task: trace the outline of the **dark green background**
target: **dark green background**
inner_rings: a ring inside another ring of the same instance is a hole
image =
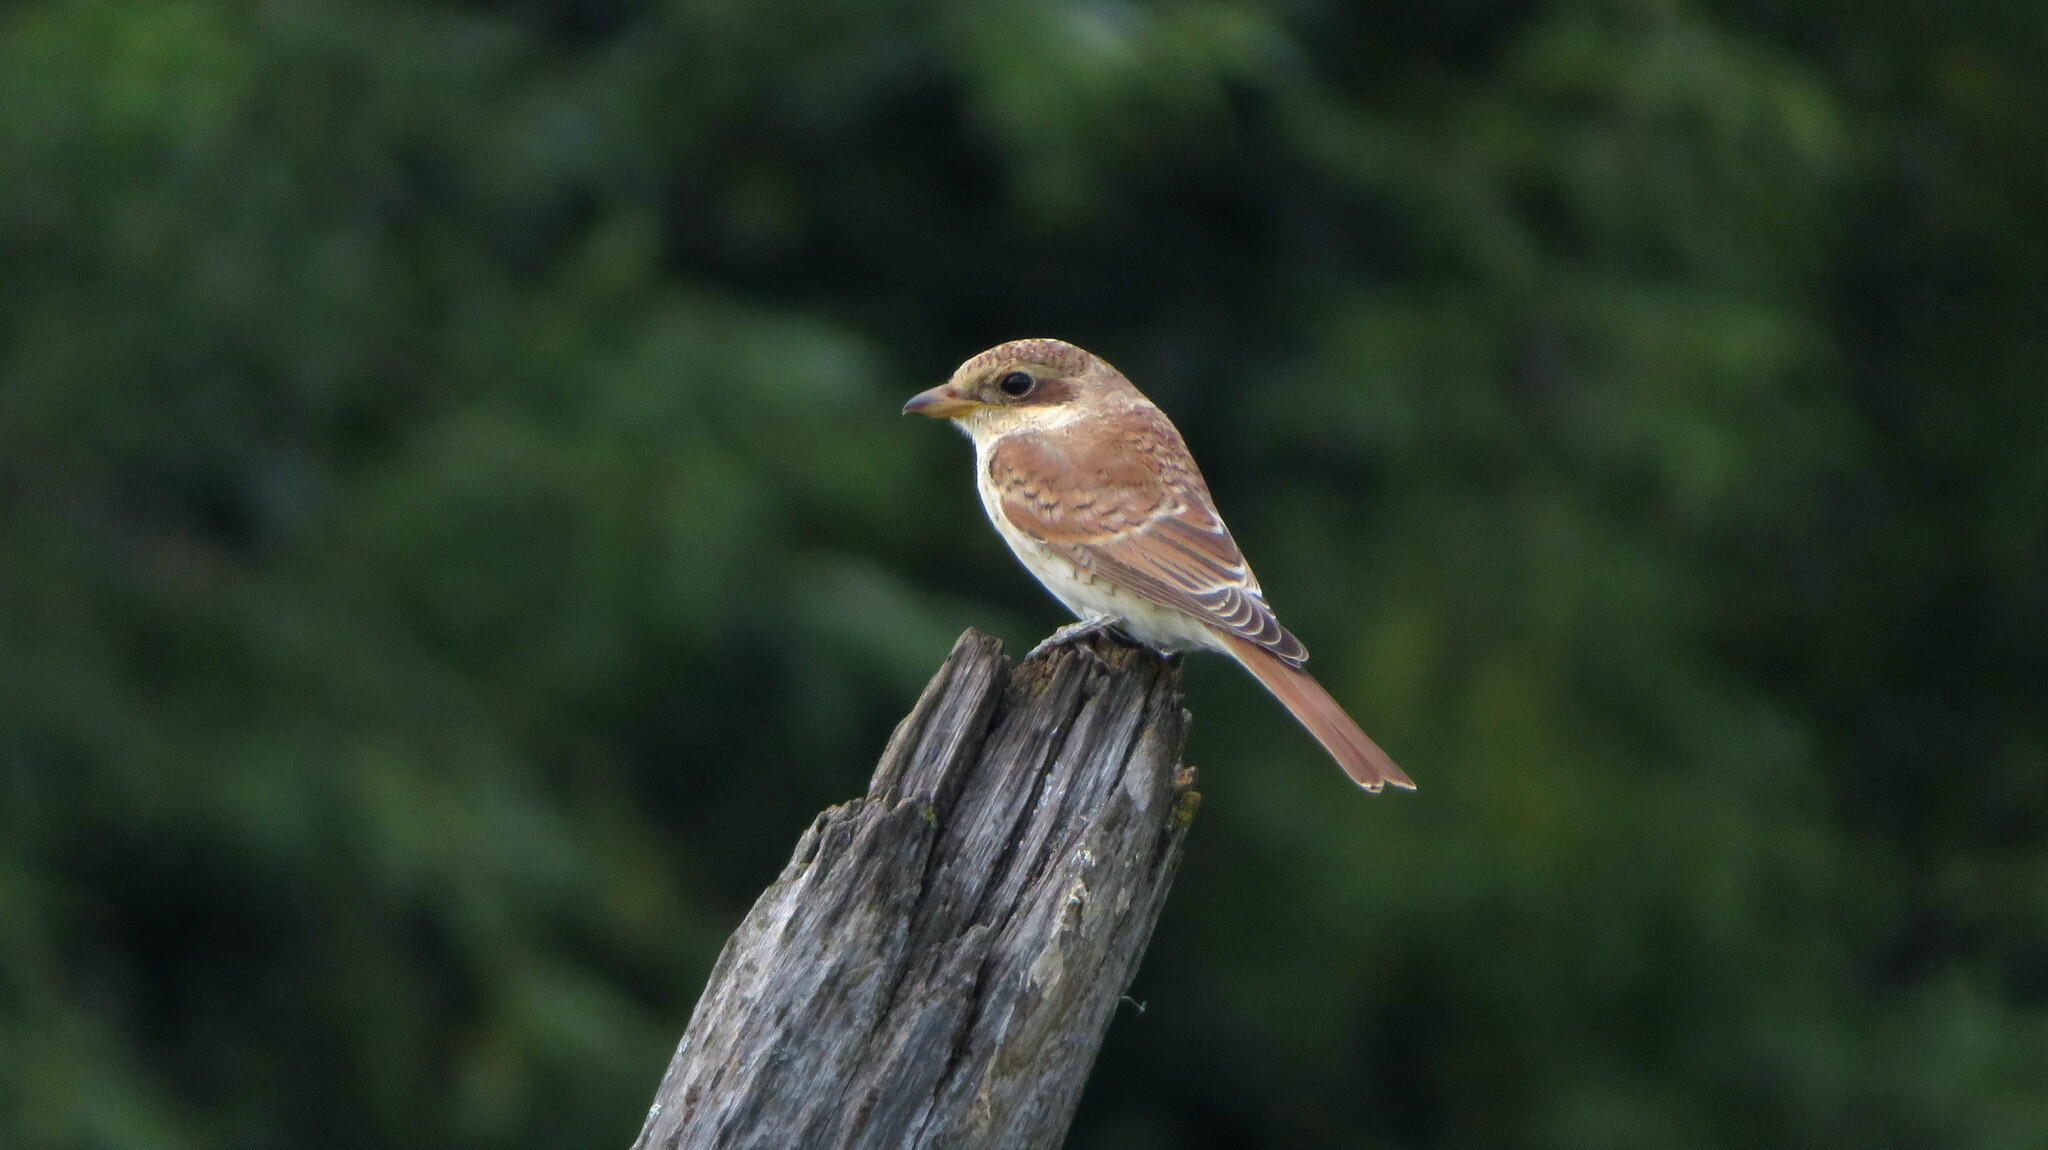
[[[847,1],[20,0],[0,5],[0,1146],[42,1148],[618,1148],[631,1137],[716,949],[817,808],[857,794],[888,730],[963,626],[1029,644],[1062,619],[983,523],[960,438],[897,407],[992,342],[1058,334],[1111,358],[1174,416],[1317,673],[1421,783],[1417,795],[1362,796],[1244,675],[1214,658],[1189,663],[1205,801],[1186,868],[1076,1123],[1075,1148],[1986,1148],[2048,1145],[2048,7],[2027,0]]]

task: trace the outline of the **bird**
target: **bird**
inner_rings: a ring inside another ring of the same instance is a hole
[[[951,421],[973,442],[978,492],[988,517],[1016,557],[1080,622],[1061,628],[1039,648],[1111,628],[1162,654],[1202,649],[1227,655],[1243,666],[1311,733],[1352,780],[1373,793],[1388,785],[1413,790],[1413,782],[1304,668],[1309,652],[1279,621],[1226,525],[1180,433],[1164,413],[1111,364],[1078,346],[1052,338],[1009,341],[964,361],[947,382],[911,397],[902,412]]]

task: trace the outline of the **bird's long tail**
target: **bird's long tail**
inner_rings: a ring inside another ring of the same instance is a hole
[[[1358,725],[1312,676],[1250,640],[1226,633],[1221,635],[1231,655],[1259,680],[1317,740],[1352,780],[1369,791],[1378,791],[1386,784],[1414,790],[1414,783]]]

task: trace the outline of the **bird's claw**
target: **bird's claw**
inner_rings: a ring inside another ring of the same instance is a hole
[[[1027,661],[1048,653],[1054,648],[1072,641],[1086,638],[1097,634],[1118,633],[1114,621],[1105,615],[1062,626],[1035,646],[1024,656]]]

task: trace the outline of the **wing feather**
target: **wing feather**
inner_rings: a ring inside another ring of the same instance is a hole
[[[1207,488],[1179,436],[1162,415],[1148,405],[1066,434],[1034,432],[1007,435],[990,451],[989,474],[1010,525],[1077,565],[1152,601],[1191,614],[1216,629],[1259,645],[1290,665],[1299,666],[1308,658],[1305,648],[1276,619],[1237,545],[1215,510]]]

